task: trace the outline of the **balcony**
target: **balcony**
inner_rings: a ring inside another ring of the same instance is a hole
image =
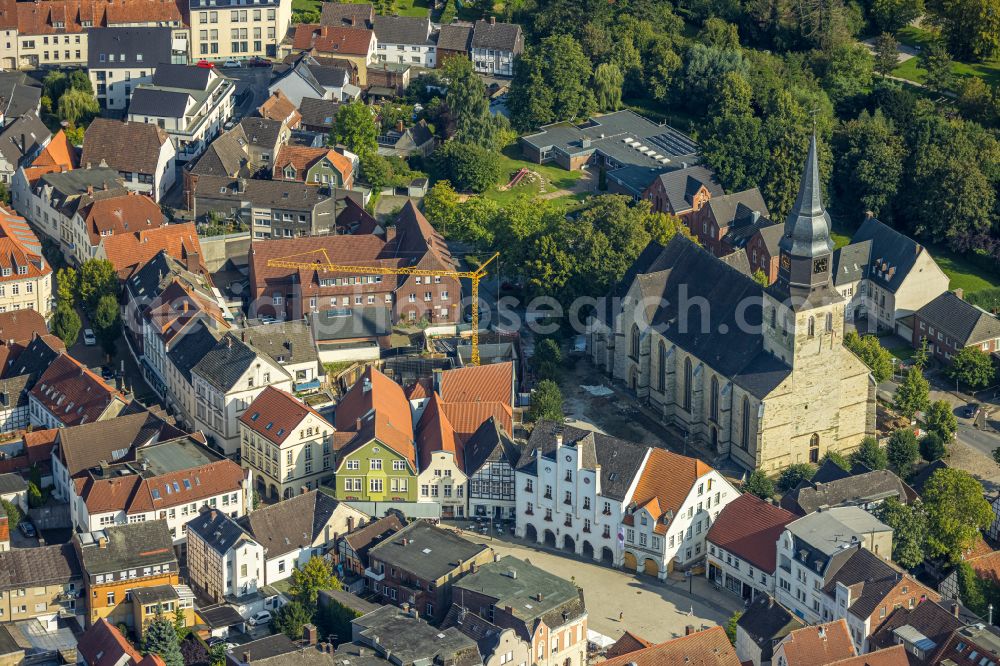
[[[526,509],[524,513],[526,514],[524,515],[530,515],[528,516],[534,515],[534,514],[533,510],[529,509]]]
[[[384,570],[377,572],[370,567],[365,569],[364,573],[366,577],[378,582],[385,580],[385,575]]]
[[[591,533],[591,529],[589,526],[585,526],[582,531],[585,533]]]
[[[544,518],[545,521],[550,522],[553,520],[551,515],[546,515]]]
[[[543,497],[546,499],[552,500],[552,493],[550,492],[548,492],[543,495]]]

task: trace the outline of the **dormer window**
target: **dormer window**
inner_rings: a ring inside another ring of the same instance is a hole
[[[284,173],[285,177],[291,179],[295,178],[295,174],[296,172],[294,168],[290,166],[285,168]]]
[[[6,277],[11,275],[12,271],[11,272],[11,268],[5,267],[2,270],[2,276]]]
[[[18,266],[18,274],[21,275],[26,275],[28,272],[28,267],[25,265],[21,265],[23,266]]]

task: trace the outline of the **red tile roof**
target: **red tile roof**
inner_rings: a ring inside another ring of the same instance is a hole
[[[852,657],[856,654],[847,624],[843,618],[826,624],[806,627],[790,632],[779,645],[783,646],[787,666],[825,666],[834,662]],[[780,646],[775,646],[776,652]]]
[[[162,250],[181,263],[186,263],[189,258],[197,253],[202,272],[209,272],[202,261],[203,254],[196,228],[193,222],[178,224],[169,224],[154,228],[137,230],[133,233],[120,233],[103,239],[102,243],[106,258],[111,261],[121,279],[127,279],[134,271],[154,257]]]
[[[514,377],[513,362],[478,366],[470,366],[443,371],[440,380],[440,395],[445,402],[473,402],[492,401],[504,403],[512,406]]]
[[[428,378],[421,378],[404,388],[404,392],[408,400],[428,399],[434,392],[432,379]]]
[[[652,448],[633,495],[633,500],[638,507],[646,507],[657,522],[654,529],[659,533],[665,533],[666,524],[660,522],[660,518],[668,514],[672,515],[677,513],[699,478],[712,471],[711,467],[697,459],[680,455],[660,448]]]
[[[250,429],[277,445],[281,445],[309,414],[315,415],[322,423],[328,423],[316,410],[300,401],[287,392],[268,385],[254,400],[238,420]]]
[[[513,432],[512,424],[513,418],[509,404],[493,401],[486,401],[482,402],[442,402],[442,408],[459,438],[463,442],[473,435],[483,423],[492,418],[508,433]]]
[[[81,635],[77,643],[77,651],[86,663],[90,666],[123,666],[122,657],[129,657],[123,664],[149,666],[164,666],[163,660],[154,654],[144,657],[124,638],[117,628],[102,617]]]
[[[416,470],[416,455],[410,406],[400,386],[378,370],[369,366],[340,402],[335,413],[335,425],[338,431],[359,433],[347,450],[341,451],[341,456],[346,455],[354,445],[360,446],[370,441],[369,435],[407,459]],[[360,419],[362,428],[357,428]]]
[[[349,184],[351,180],[353,165],[349,159],[331,148],[283,145],[280,149],[274,161],[273,174],[275,179],[282,179],[285,167],[290,165],[296,170],[295,181],[306,182],[307,171],[317,162],[324,158],[328,159],[333,167],[340,173],[343,182]]]
[[[374,36],[373,30],[357,28],[349,28],[336,26],[321,26],[317,24],[300,24],[294,27],[293,49],[297,51],[309,51],[314,49],[318,52],[324,54],[335,54],[351,56],[368,56]]]
[[[104,27],[142,23],[155,23],[164,24],[175,23],[179,26],[183,24],[183,16],[179,5],[173,0],[47,0],[43,2],[17,2],[16,9],[18,32],[22,35],[77,33],[85,30],[84,21],[95,27]]]
[[[98,376],[66,353],[61,353],[41,375],[30,394],[51,412],[65,426],[70,426],[93,422],[100,419],[116,402],[120,408],[125,406],[124,398],[114,389],[109,386]]]
[[[158,204],[147,195],[132,193],[128,193],[96,200],[86,205],[78,212],[83,219],[92,246],[98,246],[105,237],[158,228],[164,224],[164,216]]]
[[[606,659],[610,659],[627,654],[652,646],[654,644],[627,630],[624,634],[611,646],[606,650],[605,655]]]
[[[124,511],[128,514],[141,514],[198,501],[230,492],[239,492],[246,474],[239,465],[229,459],[148,478],[143,478],[136,474],[108,479],[95,478],[91,475],[74,480],[77,494],[82,498],[91,514],[119,511]],[[171,486],[171,492],[167,492],[166,486]]]
[[[27,456],[29,461],[33,465],[45,461],[50,461],[53,447],[54,447],[60,431],[57,427],[52,429],[36,430],[25,432],[23,438]]]
[[[35,310],[30,309],[0,313],[0,344],[14,342],[27,344],[35,334],[44,335],[48,334],[45,318]]]
[[[228,327],[221,311],[217,304],[201,297],[198,293],[188,288],[179,279],[174,279],[160,294],[148,308],[145,316],[159,336],[167,345],[183,333],[192,329],[193,325],[204,317],[211,317]]]
[[[904,646],[901,643],[888,648],[836,661],[830,663],[829,666],[909,666],[908,656]]]
[[[602,666],[628,666],[631,662],[638,666],[739,666],[740,662],[732,645],[729,641],[723,628],[718,626],[694,633],[686,636],[631,652],[602,662]]]
[[[25,169],[25,175],[28,182],[33,185],[36,179],[48,173],[67,171],[74,169],[76,165],[76,149],[70,145],[64,130],[60,129],[32,162],[30,166]]]
[[[725,506],[710,528],[706,537],[708,541],[745,560],[758,569],[771,573],[775,572],[776,560],[775,543],[787,524],[795,520],[797,516],[789,511],[769,503],[751,494],[743,494]]]
[[[259,114],[264,118],[280,121],[284,121],[290,129],[294,129],[298,127],[301,121],[301,115],[292,101],[279,89],[274,92],[258,109]]]
[[[439,452],[447,452],[453,455],[455,466],[464,471],[463,446],[445,412],[439,396],[435,392],[430,399],[425,408],[417,427],[417,444],[421,470],[426,469],[430,463],[432,454]]]
[[[10,270],[10,275],[0,277],[0,281],[20,281],[44,277],[53,271],[42,255],[40,242],[23,217],[18,216],[0,205],[0,268]],[[18,273],[20,268],[26,269],[25,273]]]

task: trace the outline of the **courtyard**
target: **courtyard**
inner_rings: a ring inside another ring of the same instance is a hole
[[[742,600],[715,587],[703,576],[696,576],[690,581],[675,573],[664,582],[649,576],[635,575],[566,553],[551,550],[508,536],[465,533],[466,538],[486,543],[501,556],[509,555],[526,560],[550,573],[575,582],[584,592],[588,613],[588,628],[617,640],[626,629],[656,644],[684,635],[686,626],[692,625],[696,630],[724,624],[734,612],[743,608]],[[689,594],[689,583],[694,594]]]

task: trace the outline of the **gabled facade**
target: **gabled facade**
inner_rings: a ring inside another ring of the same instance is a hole
[[[514,59],[524,51],[523,32],[518,24],[497,22],[492,16],[488,21],[482,20],[476,21],[472,33],[470,47],[470,55],[475,71],[482,74],[507,77],[513,75]]]
[[[137,84],[150,82],[156,67],[160,63],[184,64],[188,61],[187,40],[178,40],[178,45],[184,48],[175,48],[172,29],[168,27],[110,27],[90,30],[88,36],[87,71],[98,101],[108,109],[126,110],[131,98],[131,93]]]
[[[5,622],[15,622],[37,618],[44,623],[63,614],[82,616],[85,611],[84,580],[77,554],[69,543],[28,548],[17,548],[0,552],[0,617]]]
[[[143,123],[132,123],[100,118],[96,118],[86,130],[81,158],[81,165],[106,166],[117,170],[125,185],[130,191],[147,195],[158,202],[174,184],[176,175],[175,149],[166,132],[160,127]]]
[[[26,309],[34,310],[46,318],[52,310],[52,269],[42,254],[42,246],[34,232],[28,225],[25,219],[0,206],[0,313],[13,312]]]
[[[468,479],[468,516],[489,517],[495,519],[516,519],[515,469],[521,454],[520,449],[492,416],[465,442],[464,452],[465,472]]]
[[[126,398],[78,361],[62,352],[41,375],[30,393],[30,419],[33,426],[44,428],[60,428],[116,418],[127,406]]]
[[[101,245],[106,238],[137,231],[158,229],[165,224],[164,216],[159,206],[149,195],[128,192],[92,200],[78,208],[68,224],[74,239],[71,254],[66,257],[78,266],[90,259],[98,257]]]
[[[254,594],[265,584],[265,565],[267,554],[263,546],[252,538],[231,515],[217,509],[204,510],[186,524],[188,577],[195,589],[216,603],[220,603],[229,598],[239,598]]]
[[[376,15],[373,21],[374,34],[377,41],[376,62],[406,64],[430,69],[436,66],[436,44],[432,36],[433,26],[427,17],[382,16]]]
[[[435,393],[426,406],[417,426],[416,443],[418,454],[420,495],[418,501],[438,503],[441,507],[442,518],[461,518],[465,516],[467,479],[464,469],[464,447],[453,426],[444,411],[440,397]]]

